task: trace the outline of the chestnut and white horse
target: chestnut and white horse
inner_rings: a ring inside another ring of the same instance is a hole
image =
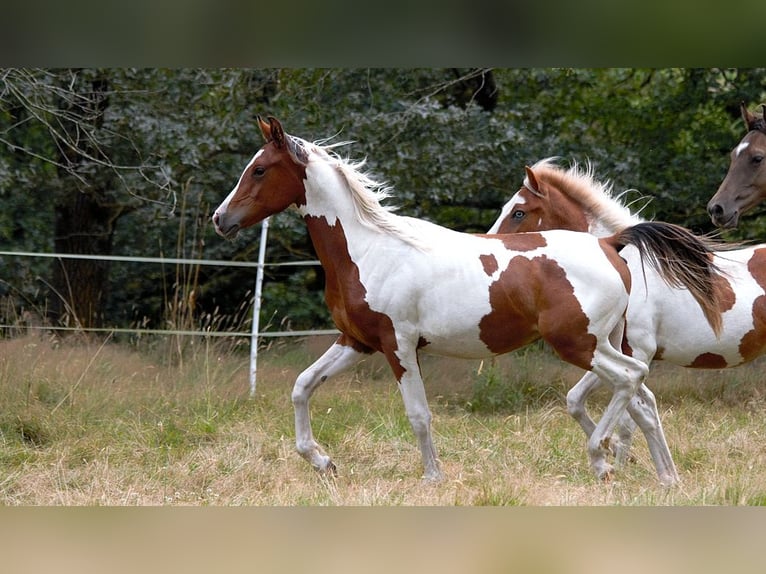
[[[229,239],[240,231],[292,206],[303,218],[326,276],[326,301],[341,335],[332,346],[297,378],[293,391],[297,451],[318,470],[334,472],[336,467],[314,438],[310,424],[309,399],[322,382],[354,365],[368,353],[382,352],[396,377],[407,415],[419,444],[426,479],[439,479],[442,475],[431,433],[431,418],[418,361],[419,352],[467,358],[483,358],[509,352],[542,338],[552,346],[562,359],[592,372],[611,385],[614,393],[587,446],[592,470],[600,477],[609,477],[614,469],[607,461],[608,441],[618,420],[648,372],[647,364],[618,350],[629,293],[629,271],[616,250],[624,244],[635,244],[652,262],[681,259],[689,255],[664,251],[678,247],[679,239],[665,240],[666,227],[644,223],[602,240],[585,233],[562,231],[501,236],[478,236],[456,232],[422,220],[397,215],[380,203],[389,191],[360,171],[360,166],[339,157],[329,148],[286,134],[277,118],[257,119],[266,143],[249,161],[233,190],[212,215],[217,233]],[[697,263],[666,270],[676,280],[691,281],[691,275],[702,275],[701,282],[710,280],[705,247],[698,243]],[[652,427],[646,429],[647,438],[661,481],[667,478],[667,447]]]
[[[727,173],[719,188],[708,203],[707,208],[712,221],[716,226],[724,228],[737,228],[740,216],[750,210],[766,198],[766,127],[766,104],[762,105],[762,117],[757,117],[749,112],[744,102],[741,102],[741,113],[747,129],[747,133],[730,154],[730,165]]]
[[[685,288],[666,284],[651,266],[644,266],[638,253],[629,245],[619,252],[628,265],[633,279],[626,319],[626,329],[623,350],[645,363],[661,360],[689,368],[723,368],[734,367],[753,360],[766,352],[766,245],[743,248],[716,244],[726,252],[715,252],[713,262],[720,272],[716,287],[719,296],[716,303],[702,301]],[[508,233],[563,229],[588,232],[598,237],[609,236],[643,221],[611,194],[611,185],[595,181],[591,166],[583,170],[575,164],[567,170],[557,167],[552,159],[546,159],[528,169],[521,188],[504,206],[490,233]],[[595,426],[584,409],[587,396],[601,384],[595,373],[587,373],[568,395],[567,402],[570,411],[589,434]],[[634,410],[660,428],[654,396],[648,388],[642,386]],[[720,323],[709,321],[719,311]]]

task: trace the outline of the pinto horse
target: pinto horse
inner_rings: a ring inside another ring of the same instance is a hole
[[[652,262],[685,258],[688,254],[668,253],[677,243],[664,237],[664,228],[646,222],[602,240],[585,233],[562,231],[501,236],[480,236],[456,232],[422,220],[397,215],[381,203],[390,190],[359,170],[363,165],[340,158],[332,149],[286,134],[277,118],[257,119],[266,143],[247,164],[236,185],[212,216],[216,231],[226,239],[272,215],[293,206],[303,218],[326,276],[325,298],[340,335],[334,344],[297,378],[292,392],[297,451],[318,470],[335,473],[335,465],[313,437],[308,402],[315,390],[329,378],[349,368],[372,352],[382,352],[396,377],[409,421],[419,444],[426,479],[438,480],[442,475],[431,433],[431,418],[418,361],[419,352],[466,358],[485,358],[512,351],[541,338],[548,342],[562,359],[590,371],[613,386],[613,396],[587,444],[591,468],[599,478],[608,478],[614,469],[608,461],[608,437],[648,372],[647,364],[618,350],[629,292],[629,271],[617,252],[625,244],[635,245]],[[661,481],[667,478],[662,441],[651,427],[645,431]],[[667,268],[668,275],[688,281],[688,275],[710,272],[702,245],[702,267]]]
[[[708,203],[707,208],[714,225],[724,228],[734,228],[738,225],[739,217],[766,198],[766,132],[766,104],[762,104],[762,117],[757,117],[749,112],[744,102],[741,102],[741,113],[748,132],[731,152],[729,169],[719,188]]]
[[[766,245],[746,247],[711,244],[711,248],[723,249],[726,253],[714,252],[713,262],[720,272],[716,280],[717,301],[702,301],[689,290],[668,284],[658,277],[656,270],[643,265],[637,252],[630,245],[619,252],[630,268],[633,281],[627,313],[623,350],[645,363],[661,360],[689,368],[729,368],[751,361],[766,352]],[[611,194],[611,185],[595,181],[590,165],[585,171],[574,164],[567,170],[558,168],[550,157],[527,169],[522,187],[504,206],[489,233],[508,233],[563,229],[588,232],[597,236],[610,236],[643,220]],[[595,373],[587,373],[566,397],[569,410],[589,436],[594,426],[584,409],[587,396],[601,384]],[[639,416],[651,420],[654,426],[661,429],[654,395],[643,385],[637,395],[640,399],[634,407]],[[623,458],[631,436],[628,431],[621,453]],[[710,320],[717,312],[721,312],[719,324]]]

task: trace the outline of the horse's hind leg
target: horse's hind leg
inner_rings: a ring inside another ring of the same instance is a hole
[[[657,409],[654,395],[646,386],[642,385],[628,407],[632,417],[638,424],[646,438],[648,447],[656,468],[661,485],[669,486],[675,484],[680,480],[666,441]]]
[[[595,373],[587,372],[568,393],[566,399],[568,412],[579,424],[588,438],[593,434],[596,424],[587,412],[586,401],[591,394],[605,384]],[[629,412],[624,412],[617,425],[616,432],[617,439],[613,439],[610,444],[618,465],[622,464],[628,458],[634,432],[637,426]],[[634,398],[631,403],[638,399]]]
[[[299,454],[309,462],[316,470],[335,472],[335,466],[328,455],[321,448],[314,438],[311,426],[309,408],[309,399],[317,388],[329,378],[346,370],[360,361],[366,355],[350,346],[341,344],[342,336],[318,359],[298,376],[294,385],[292,393],[292,400],[294,408],[296,440],[296,447]]]
[[[588,451],[591,467],[598,477],[604,479],[610,477],[613,470],[612,466],[606,462],[606,457],[610,450],[611,436],[631,401],[648,374],[648,366],[644,363],[621,353],[608,344],[604,344],[598,348],[594,357],[592,372],[601,378],[611,382],[613,387],[613,395],[606,409],[588,441]]]

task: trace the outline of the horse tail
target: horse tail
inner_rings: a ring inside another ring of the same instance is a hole
[[[720,335],[722,327],[722,317],[720,300],[721,292],[716,286],[718,277],[721,271],[713,262],[713,253],[716,248],[720,249],[721,245],[706,238],[699,237],[683,227],[663,222],[643,222],[625,229],[609,238],[618,250],[627,245],[633,245],[638,249],[643,266],[645,259],[655,269],[669,286],[675,288],[686,288],[697,301],[716,336]]]

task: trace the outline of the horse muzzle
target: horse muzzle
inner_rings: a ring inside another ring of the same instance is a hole
[[[718,203],[712,203],[708,205],[708,210],[712,223],[717,227],[725,229],[732,229],[738,227],[739,211],[735,210],[732,212],[728,212]]]
[[[239,223],[235,222],[229,222],[225,216],[225,214],[221,214],[217,210],[212,217],[216,233],[228,240],[234,239],[237,235],[240,229]]]

